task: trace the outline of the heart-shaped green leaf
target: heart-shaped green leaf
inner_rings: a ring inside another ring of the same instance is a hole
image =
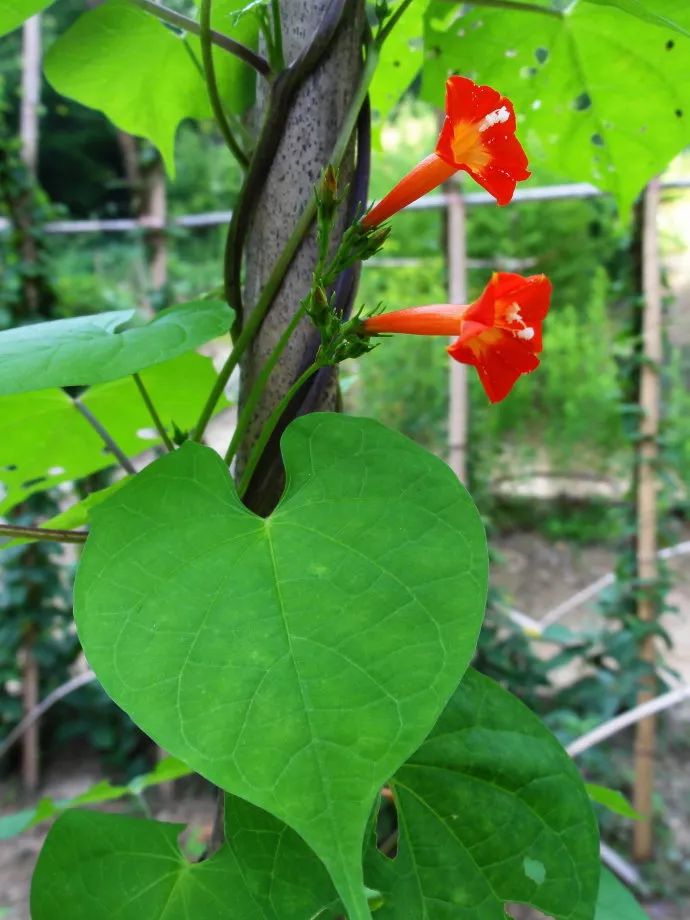
[[[491,680],[469,670],[429,737],[397,773],[392,784],[396,798],[400,836],[397,856],[391,860],[375,850],[368,861],[367,884],[382,891],[386,901],[378,916],[383,920],[400,920],[407,917],[447,916],[459,920],[504,920],[506,902],[527,902],[557,920],[593,920],[600,868],[597,824],[580,774],[560,744],[522,703]]]
[[[75,616],[86,655],[107,692],[156,741],[213,782],[267,810],[295,829],[324,861],[353,920],[369,917],[360,866],[364,828],[378,789],[425,737],[460,679],[473,652],[485,604],[487,555],[482,523],[468,495],[445,464],[405,438],[370,420],[312,414],[293,423],[282,438],[288,488],[277,510],[264,521],[241,505],[223,462],[213,451],[191,443],[156,462],[96,509],[75,586]]]
[[[80,479],[98,470],[113,466],[117,461],[106,451],[102,440],[75,407],[71,398],[62,390],[51,389],[32,393],[0,397],[0,515],[31,494],[51,488],[62,482]],[[192,351],[170,361],[142,370],[141,377],[165,425],[170,427],[173,419],[181,429],[190,428],[196,422],[217,375],[211,360]],[[157,443],[159,439],[133,379],[125,378],[89,388],[80,399],[107,429],[127,456],[136,456]],[[223,398],[217,408],[226,408],[229,402]]]
[[[460,9],[449,11],[447,2],[433,2],[428,16],[425,43],[430,52],[425,61],[423,92],[427,99],[442,105],[445,78],[460,66],[464,74],[496,87],[513,101],[519,117],[519,133],[532,162],[572,180],[584,180],[612,193],[625,212],[641,189],[690,143],[690,39],[677,31],[678,25],[690,29],[690,9],[684,1],[662,3],[659,8],[667,8],[676,27],[646,24],[615,6],[575,0],[564,10],[508,10],[474,7],[459,20]]]
[[[206,118],[210,113],[204,80],[185,40],[144,10],[124,0],[110,0],[81,15],[72,26],[57,39],[46,56],[44,65],[45,75],[56,91],[94,109],[101,110],[119,128],[149,140],[159,149],[170,175],[174,176],[174,139],[178,125],[185,118]]]
[[[249,804],[241,810],[243,825],[237,831],[243,846],[239,850],[233,837],[212,858],[192,865],[181,852],[177,840],[184,826],[114,815],[75,810],[63,814],[51,829],[41,852],[32,881],[31,908],[33,920],[132,920],[305,920],[318,916],[334,898],[334,892],[326,871],[299,836]],[[253,821],[258,829],[256,834],[244,832]]]
[[[172,359],[226,333],[233,321],[233,311],[220,301],[204,300],[178,305],[162,311],[147,324],[122,328],[133,317],[133,311],[127,310],[28,325],[0,332],[0,394],[9,395],[54,387],[85,386],[111,381]]]

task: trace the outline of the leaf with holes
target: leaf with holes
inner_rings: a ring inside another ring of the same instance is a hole
[[[595,920],[649,920],[648,916],[625,886],[606,868],[602,867],[597,905],[596,909]]]
[[[35,869],[31,891],[31,913],[33,920],[110,920],[168,920],[175,917],[208,920],[304,920],[321,914],[335,896],[325,869],[295,833],[247,804],[241,819],[247,825],[256,820],[262,833],[244,833],[242,827],[234,833],[242,837],[243,849],[235,848],[233,837],[210,858],[192,865],[181,851],[177,840],[185,825],[142,820],[124,816],[75,810],[62,814],[48,834]],[[258,865],[267,872],[263,880],[255,870]]]
[[[72,400],[64,391],[51,389],[32,393],[0,397],[0,515],[30,495],[66,481],[77,480],[114,465],[117,461],[106,450],[100,437],[75,408]],[[141,377],[165,425],[171,430],[173,421],[183,430],[194,426],[217,375],[210,359],[191,352],[173,360],[142,370]],[[161,441],[131,377],[91,387],[80,398],[96,418],[104,425],[127,456],[136,456]],[[217,406],[217,412],[229,405],[224,397]]]
[[[254,516],[240,503],[224,462],[212,450],[189,443],[151,465],[95,510],[75,585],[75,617],[85,653],[107,693],[159,744],[217,785],[270,812],[296,830],[324,861],[353,920],[369,916],[362,880],[361,855],[365,825],[379,787],[423,740],[459,681],[473,653],[484,610],[488,555],[481,520],[470,498],[445,464],[412,442],[370,420],[317,413],[291,423],[282,440],[288,486],[279,506],[267,520]]]
[[[185,39],[140,8],[123,0],[110,0],[82,14],[72,26],[57,39],[46,56],[44,64],[45,75],[56,91],[89,107],[102,111],[118,127],[132,134],[147,138],[158,148],[165,162],[168,173],[174,177],[174,139],[178,125],[184,118],[206,118],[210,113],[204,80]]]
[[[475,8],[460,18],[448,13],[447,3],[433,3],[426,21],[425,45],[430,52],[425,61],[423,95],[441,106],[445,77],[460,64],[464,74],[497,87],[514,102],[519,122],[519,132],[532,164],[573,180],[586,180],[613,194],[624,212],[647,182],[690,142],[690,40],[672,29],[648,25],[612,6],[574,0],[564,12],[528,12]],[[690,12],[684,10],[681,21],[690,20]]]
[[[599,847],[596,821],[578,770],[558,742],[522,703],[488,678],[469,670],[429,737],[395,775],[392,785],[396,801],[400,834],[397,857],[390,859],[377,851],[369,854],[366,883],[382,891],[386,903],[377,915],[382,920],[428,916],[452,916],[456,920],[504,920],[507,902],[528,903],[557,920],[593,920],[599,877]]]
[[[26,20],[32,16],[40,12],[52,4],[53,0],[0,0],[0,36],[5,35],[21,25]]]
[[[226,333],[232,323],[234,314],[224,302],[208,300],[181,304],[162,311],[146,324],[128,326],[134,311],[126,310],[28,325],[0,332],[0,394],[7,395],[55,387],[84,386],[111,381],[174,358]]]

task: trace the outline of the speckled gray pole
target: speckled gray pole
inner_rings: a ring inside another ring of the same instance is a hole
[[[330,49],[295,97],[279,147],[251,220],[246,245],[245,317],[252,309],[301,212],[309,200],[334,145],[362,68],[361,46],[365,0],[347,0],[344,18]],[[244,401],[252,382],[308,290],[317,255],[313,230],[298,250],[279,293],[255,341],[243,360],[240,403]],[[300,373],[312,362],[319,337],[306,319],[298,328],[275,369],[246,438],[239,460],[240,469],[268,414]],[[289,63],[303,50],[319,27],[330,0],[281,0],[285,58]],[[249,505],[262,514],[270,511],[282,491],[282,477],[274,440],[267,449],[267,458],[258,469],[246,498]],[[312,388],[301,410],[336,409],[338,397],[336,375],[328,372],[312,380]],[[353,173],[354,142],[344,160],[341,176],[343,184],[349,182]]]

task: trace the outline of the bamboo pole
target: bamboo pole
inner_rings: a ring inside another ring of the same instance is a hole
[[[165,173],[162,161],[158,158],[148,177],[147,202],[147,217],[155,227],[147,234],[150,281],[151,288],[155,292],[163,291],[167,283],[167,244],[165,232],[165,228],[167,217],[167,194]]]
[[[19,125],[19,132],[22,160],[28,172],[32,177],[36,176],[38,162],[40,89],[41,83],[41,15],[36,15],[24,22],[22,36],[22,67],[21,86],[22,90]],[[24,716],[28,715],[38,705],[40,679],[39,666],[34,651],[35,633],[30,626],[25,632],[20,653],[21,659],[22,700]],[[25,791],[33,793],[39,785],[39,749],[40,745],[39,724],[37,720],[30,725],[23,737],[21,768],[22,783]],[[40,288],[30,279],[24,286],[27,312],[32,313],[39,309]],[[34,239],[27,225],[22,244],[22,255],[27,263],[36,262],[38,256]],[[30,598],[36,591],[29,591]]]
[[[469,409],[466,366],[455,361],[449,361],[448,464],[462,482],[467,483],[467,446]],[[461,304],[466,303],[467,297],[466,210],[462,195],[457,187],[451,187],[446,194],[447,216],[447,243],[448,289],[450,303]]]
[[[659,368],[662,357],[662,336],[661,331],[662,297],[657,219],[661,183],[656,178],[647,187],[644,200],[642,281],[644,298],[639,404],[641,415],[637,456],[637,577],[642,585],[637,606],[637,615],[642,623],[652,623],[657,615],[657,602],[647,588],[658,576],[657,551],[657,464],[660,405],[660,389]],[[633,840],[633,858],[638,861],[650,859],[653,849],[652,826],[652,801],[654,781],[655,716],[651,715],[637,724],[634,751],[634,806],[645,818],[634,825]],[[656,655],[654,635],[647,635],[641,643],[640,658],[651,665]],[[651,677],[646,679],[638,695],[638,705],[653,699],[655,692],[655,680]]]

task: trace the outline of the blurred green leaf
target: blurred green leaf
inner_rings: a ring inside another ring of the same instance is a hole
[[[686,0],[604,0],[603,0],[587,0],[587,2],[606,6],[611,6],[651,24],[674,30],[685,36],[690,38],[690,28],[688,24],[688,6]]]
[[[389,115],[422,68],[423,60],[423,50],[424,14],[428,4],[427,0],[415,0],[405,11],[384,43],[371,88],[370,96],[373,113],[383,120]]]
[[[642,820],[643,816],[633,808],[623,794],[617,790],[612,789],[594,784],[588,783],[585,787],[591,800],[603,806],[614,813],[632,820]]]
[[[21,326],[0,333],[0,394],[8,395],[56,387],[92,385],[118,379],[172,359],[226,333],[230,327],[234,313],[222,301],[202,300],[174,306],[162,311],[144,325],[126,326],[134,311],[119,311]]]
[[[107,452],[101,439],[76,409],[65,391],[52,389],[31,393],[0,397],[0,515],[31,494],[51,488],[62,482],[81,479],[96,471],[116,465],[117,461]],[[143,370],[141,377],[165,425],[171,428],[173,420],[181,429],[189,429],[194,425],[217,376],[210,359],[190,352],[168,362]],[[90,387],[80,399],[106,428],[127,456],[136,456],[160,441],[132,378],[126,378]],[[217,412],[228,406],[228,401],[224,397],[217,406]]]
[[[608,869],[602,867],[601,871],[600,884],[595,916],[595,920],[649,920],[647,913],[643,910],[629,891]]]
[[[51,5],[54,0],[0,0],[0,36],[12,31],[19,26],[27,19]]]

